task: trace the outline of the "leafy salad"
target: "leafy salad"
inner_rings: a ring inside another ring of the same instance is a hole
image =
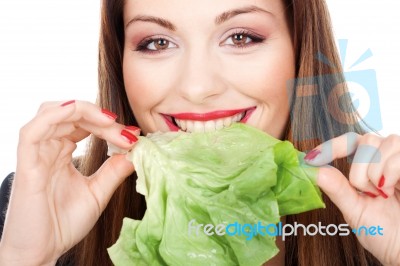
[[[303,212],[318,208],[324,207],[320,191],[316,184],[317,169],[304,164],[304,154],[296,150],[290,142],[278,140],[257,129],[241,123],[237,123],[231,126],[214,132],[202,133],[171,132],[150,134],[146,137],[141,137],[133,150],[128,156],[133,161],[138,177],[136,187],[137,191],[146,197],[147,209],[142,220],[124,219],[119,239],[108,251],[113,263],[119,265],[260,265],[267,261],[278,253],[274,237],[267,235],[255,235],[249,242],[244,235],[224,235],[188,234],[188,223],[194,219],[199,224],[219,224],[236,222],[240,224],[277,224],[282,216]]]

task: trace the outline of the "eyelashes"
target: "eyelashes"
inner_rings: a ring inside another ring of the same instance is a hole
[[[247,30],[237,30],[231,34],[223,41],[218,46],[229,46],[233,48],[239,48],[244,49],[248,47],[262,43],[267,39],[265,37],[254,33]],[[178,46],[167,38],[163,36],[153,36],[144,39],[138,44],[134,50],[143,53],[149,54],[153,54],[160,53],[173,48],[177,48]]]
[[[248,46],[264,42],[265,41],[265,37],[256,34],[246,30],[240,30],[230,35],[220,46],[227,45],[234,46],[232,47],[239,48],[244,48]]]
[[[160,52],[167,49],[175,48],[178,46],[164,37],[150,37],[141,41],[137,46],[135,50],[136,51],[144,52],[145,53],[155,53]]]

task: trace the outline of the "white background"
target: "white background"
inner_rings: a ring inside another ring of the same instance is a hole
[[[0,169],[0,180],[10,172],[15,170],[19,128],[31,119],[42,101],[59,100],[80,99],[95,101],[97,85],[97,48],[99,28],[99,1],[67,0],[0,0]],[[345,65],[345,70],[359,58],[370,47],[374,56],[351,70],[376,69],[381,111],[383,118],[383,130],[379,132],[384,135],[391,133],[400,134],[400,122],[397,118],[400,111],[399,87],[398,82],[400,66],[399,36],[400,18],[400,0],[328,0],[332,18],[336,39],[348,39],[349,43]],[[80,145],[79,152],[83,149],[84,145]]]

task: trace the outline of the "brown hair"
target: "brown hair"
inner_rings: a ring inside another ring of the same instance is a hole
[[[361,127],[356,123],[357,116],[348,97],[342,97],[347,91],[333,38],[329,15],[324,0],[284,0],[286,7],[286,14],[292,34],[296,58],[296,79],[288,83],[288,88],[293,89],[294,95],[292,99],[291,114],[287,127],[286,136],[299,150],[307,151],[326,140],[349,131],[362,132]],[[120,123],[137,126],[136,122],[128,102],[123,83],[122,68],[122,60],[124,40],[123,13],[124,0],[102,0],[101,29],[99,48],[99,87],[98,105],[118,114]],[[122,223],[122,218],[127,216],[136,219],[142,219],[146,208],[144,198],[135,191],[136,176],[133,174],[118,188],[107,207],[96,224],[87,237],[59,260],[66,262],[71,259],[78,265],[112,265],[106,250],[117,240]],[[354,236],[332,236],[326,237],[318,235],[311,237],[300,235],[289,238],[285,243],[286,265],[380,265],[378,261],[362,248]],[[325,195],[326,208],[286,217],[286,223],[298,222],[306,225],[311,223],[334,224],[345,223],[341,213]],[[83,174],[90,175],[96,171],[106,159],[107,146],[104,141],[94,137],[91,141],[86,156],[81,160],[80,169]],[[348,175],[349,166],[346,160],[338,160],[333,165]],[[322,53],[331,64],[326,64],[316,58],[317,53]],[[341,110],[330,103],[339,101],[339,96],[342,103]],[[311,87],[312,95],[307,96],[304,91]]]
[[[291,109],[291,117],[287,126],[286,139],[292,142],[297,149],[304,151],[308,151],[322,142],[350,131],[364,134],[364,130],[359,122],[359,116],[351,103],[334,40],[329,13],[324,0],[286,0],[287,14],[292,33],[296,59],[296,80],[288,84],[293,87],[294,93]],[[286,252],[285,265],[382,265],[372,255],[361,246],[354,235],[344,236],[304,236],[300,234],[296,236],[291,236],[285,243]],[[326,208],[286,217],[286,223],[316,224],[320,222],[324,225],[346,223],[341,213],[325,194],[324,196]],[[346,159],[336,161],[332,164],[348,177],[349,165]],[[321,60],[319,55],[323,55],[326,60]]]

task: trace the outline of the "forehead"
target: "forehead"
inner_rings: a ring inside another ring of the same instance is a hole
[[[179,21],[185,22],[194,20],[199,21],[203,20],[206,22],[214,19],[223,13],[231,10],[248,8],[253,7],[265,10],[278,17],[282,17],[284,10],[282,0],[260,0],[256,1],[246,0],[125,0],[124,9],[124,20],[125,24],[134,17],[140,15],[145,15],[161,17],[172,21],[181,22]]]

